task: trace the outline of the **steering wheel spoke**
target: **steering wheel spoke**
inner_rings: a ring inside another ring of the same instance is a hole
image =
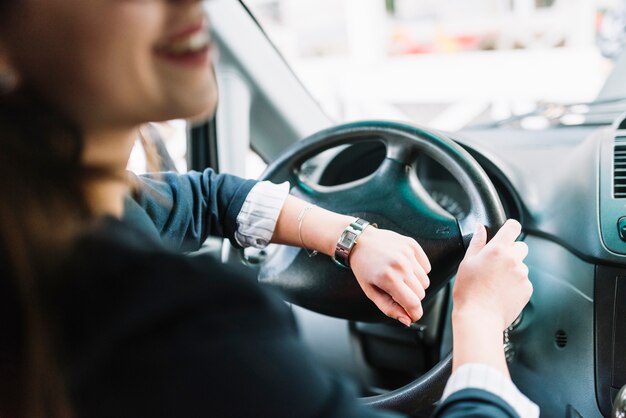
[[[495,232],[505,221],[504,210],[494,187],[478,163],[461,147],[440,133],[410,125],[388,122],[366,121],[327,129],[297,143],[269,166],[261,179],[278,182],[289,181],[292,187],[291,193],[316,205],[338,212],[361,217],[384,228],[412,237],[422,246],[431,263],[430,285],[423,303],[428,303],[435,292],[450,280],[463,256],[474,225],[480,223]],[[321,256],[310,258],[304,251],[297,248],[282,246],[272,252],[260,269],[259,280],[280,289],[285,298],[304,307],[327,315],[361,321],[388,320],[363,293],[351,271],[335,264],[330,258]],[[377,170],[368,177],[346,184],[329,187],[305,183],[298,175],[297,171],[303,162],[330,148],[354,143],[364,139],[377,139],[386,145],[386,157]],[[419,155],[424,155],[434,160],[449,171],[467,193],[470,203],[469,214],[461,223],[435,203],[421,184],[415,172],[416,160]],[[408,412],[413,412],[437,399],[450,367],[450,355],[427,373],[408,385],[385,394],[370,398],[366,402],[382,407]]]
[[[342,212],[349,211],[351,206],[361,203],[361,196],[360,192],[365,182],[361,180],[344,185],[330,186],[325,186],[300,182],[292,185],[290,192],[293,195],[307,201],[313,202],[319,206],[330,210]]]
[[[414,169],[418,155],[425,155],[435,160],[450,172],[467,192],[471,205],[468,217],[472,224],[482,223],[492,230],[498,229],[505,221],[504,211],[494,187],[478,164],[466,151],[443,135],[423,128],[398,123],[369,121],[344,125],[323,131],[299,142],[268,167],[262,178],[278,182],[290,181],[292,188],[291,193],[307,201],[330,210],[363,218],[380,226],[414,238],[426,252],[433,267],[431,285],[434,291],[447,282],[462,258],[469,236],[467,219],[459,226],[457,220],[438,206],[428,194],[419,181]],[[351,274],[339,273],[332,261],[327,270],[322,271],[319,264],[311,263],[290,253],[285,259],[296,266],[304,263],[298,274],[306,277],[310,284],[294,285],[293,278],[295,273],[284,266],[273,268],[278,257],[270,257],[261,271],[260,280],[279,287],[288,299],[323,313],[350,319],[386,319],[365,296]],[[373,138],[383,142],[387,148],[386,157],[377,170],[369,176],[349,183],[331,187],[305,183],[297,174],[303,162],[331,148]],[[343,276],[350,291],[343,292],[342,297],[349,293],[355,299],[348,303],[339,299],[338,284],[341,279],[323,283],[322,276]],[[330,303],[322,303],[314,298],[316,294]],[[424,303],[429,300],[433,291],[428,291]],[[301,270],[311,270],[312,274],[304,274]],[[328,312],[322,306],[333,306]],[[317,292],[310,292],[313,286]]]

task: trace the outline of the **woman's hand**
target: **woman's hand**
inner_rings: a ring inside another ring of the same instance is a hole
[[[515,320],[529,300],[532,293],[532,285],[528,279],[528,269],[523,261],[528,253],[528,246],[524,243],[515,241],[521,231],[521,226],[516,220],[508,220],[501,228],[489,243],[485,243],[487,235],[483,225],[478,228],[459,267],[453,293],[452,325],[453,329],[453,371],[465,364],[483,364],[498,370],[505,376],[509,376],[508,368],[503,349],[503,331]]]
[[[515,241],[521,231],[521,226],[516,220],[508,220],[497,233],[490,242],[486,243],[486,231],[482,225],[478,228],[459,267],[455,285],[453,291],[454,316],[472,317],[477,321],[497,321],[498,331],[502,331],[514,321],[529,300],[532,293],[532,285],[528,278],[528,267],[522,262],[529,252],[526,243]]]
[[[429,284],[428,274],[431,268],[427,256],[415,240],[390,231],[368,226],[361,233],[349,256],[349,262],[359,284],[365,293],[377,306],[382,312],[408,326],[423,315],[421,301]],[[277,222],[272,242],[298,246],[317,251],[333,257],[338,239],[349,224],[354,221],[354,217],[340,214],[312,205],[289,194],[286,199]]]
[[[415,240],[388,230],[378,229],[370,225],[362,233],[352,251],[349,258],[350,264],[359,284],[364,292],[384,314],[399,321],[407,326],[421,318],[423,314],[421,302],[430,283],[427,275],[431,269],[429,261],[423,250]]]

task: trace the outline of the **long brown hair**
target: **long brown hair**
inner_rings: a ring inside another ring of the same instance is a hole
[[[85,190],[91,180],[114,177],[119,179],[120,173],[105,167],[87,167],[82,163],[83,137],[79,127],[53,104],[46,101],[25,79],[17,88],[4,93],[0,84],[0,207],[0,417],[69,418],[72,413],[57,353],[59,331],[46,310],[46,296],[49,290],[57,286],[62,277],[55,273],[69,254],[74,237],[94,225],[96,217],[87,200]],[[0,32],[16,10],[21,0],[0,0]],[[158,168],[156,153],[148,146],[146,150],[147,158]]]
[[[114,178],[127,181],[132,192],[140,186],[130,178],[120,178],[120,173],[107,167],[85,166],[82,161],[83,139],[80,131],[74,123],[30,89],[23,87],[9,94],[0,94],[0,192],[6,195],[0,201],[0,377],[0,417],[71,418],[71,407],[66,391],[62,372],[56,354],[58,343],[55,339],[60,333],[55,322],[50,320],[46,306],[46,295],[62,284],[63,277],[58,274],[69,254],[74,238],[94,226],[97,218],[84,192],[91,181]],[[145,146],[146,158],[157,171],[160,167],[160,160],[153,147]],[[147,134],[141,141],[150,144],[152,140]]]
[[[0,396],[0,416],[65,417],[70,414],[60,370],[55,359],[54,324],[46,320],[43,295],[51,284],[44,279],[52,279],[56,261],[62,259],[73,237],[89,222],[91,215],[83,192],[86,172],[80,161],[82,144],[80,132],[73,124],[26,87],[9,94],[0,95],[0,191],[5,194],[0,204],[0,253],[4,292],[1,303],[13,309],[0,320],[3,325],[3,367],[8,374],[0,380],[19,382],[2,389]]]

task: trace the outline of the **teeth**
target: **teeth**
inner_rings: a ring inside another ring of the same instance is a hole
[[[160,46],[159,50],[166,53],[175,54],[193,53],[201,50],[207,47],[211,40],[209,34],[204,31],[200,31],[187,38],[164,45]]]

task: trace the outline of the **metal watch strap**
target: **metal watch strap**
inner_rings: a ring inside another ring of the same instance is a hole
[[[365,228],[370,225],[377,227],[377,225],[360,218],[356,218],[353,222],[348,225],[342,233],[337,242],[333,258],[333,261],[342,267],[349,268],[349,257],[351,252],[356,244],[357,240]]]

